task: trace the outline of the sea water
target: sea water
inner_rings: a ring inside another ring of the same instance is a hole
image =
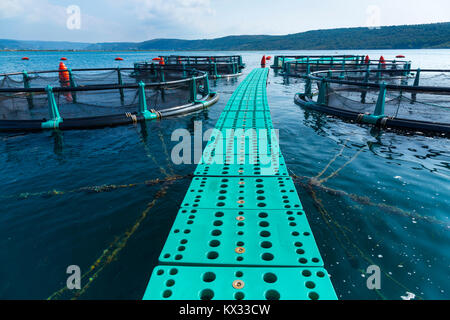
[[[220,102],[208,110],[174,119],[150,122],[145,125],[90,130],[0,135],[0,299],[7,299],[141,299],[190,182],[195,165],[173,165],[170,154],[177,141],[171,141],[172,132],[180,128],[194,132],[194,122],[201,121],[205,130],[213,128],[229,98],[243,77],[237,80],[219,80],[211,83],[212,89],[220,94]],[[448,139],[377,131],[369,126],[352,124],[326,115],[308,111],[294,104],[294,95],[302,90],[299,83],[287,84],[271,70],[268,97],[274,125],[280,132],[281,149],[296,185],[327,269],[340,299],[450,299],[450,149]],[[114,67],[132,67],[133,62],[151,59],[159,54],[218,55],[242,54],[246,64],[245,75],[259,65],[262,55],[369,54],[373,60],[382,55],[387,59],[403,54],[414,63],[412,67],[450,69],[450,50],[364,50],[360,51],[204,52],[0,52],[0,73],[8,72],[57,69],[61,57],[68,57],[67,66],[75,68]],[[67,266],[79,265],[82,275],[80,291],[66,290]],[[370,290],[367,285],[369,266],[378,266],[381,271],[381,290]],[[114,62],[116,56],[124,58],[123,62]],[[22,56],[28,56],[30,61],[21,61]]]

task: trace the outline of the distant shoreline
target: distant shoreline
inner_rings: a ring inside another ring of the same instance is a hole
[[[0,39],[0,51],[16,52],[32,51],[45,52],[129,52],[155,52],[208,51],[289,51],[312,50],[387,50],[428,49],[450,49],[450,21],[441,23],[415,25],[387,26],[376,28],[360,27],[316,30],[286,35],[237,35],[211,39],[186,40],[182,39],[156,39],[140,42],[103,42],[95,43],[60,41],[44,41]]]
[[[375,48],[367,49],[369,48],[349,49],[268,49],[246,50],[219,50],[221,49],[214,50],[212,49],[208,50],[204,49],[192,50],[43,50],[31,49],[9,50],[4,50],[0,49],[0,52],[56,52],[77,53],[90,52],[94,53],[123,52],[135,53],[148,52],[210,52],[250,52],[273,51],[339,51],[362,50],[370,51],[377,50],[388,50],[392,51],[405,50],[446,50],[450,49],[450,47],[436,48],[431,47],[429,48]]]

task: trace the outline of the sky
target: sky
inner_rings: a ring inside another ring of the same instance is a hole
[[[250,35],[259,34],[281,35],[319,29],[326,29],[344,27],[357,27],[450,22],[450,0],[347,0],[343,1],[329,0],[193,0],[32,0],[0,0],[0,39],[94,42],[136,42],[159,38],[199,39],[246,34]]]

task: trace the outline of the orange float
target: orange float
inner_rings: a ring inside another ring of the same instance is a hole
[[[69,72],[67,68],[63,62],[60,62],[59,67],[59,78],[61,86],[62,87],[70,87],[70,76]],[[67,101],[71,102],[73,101],[72,96],[70,92],[67,92],[63,94],[66,97]]]

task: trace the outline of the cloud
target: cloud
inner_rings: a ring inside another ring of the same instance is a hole
[[[23,1],[17,0],[3,0],[1,1],[0,2],[0,19],[4,19],[13,18],[19,16],[24,10]]]
[[[205,29],[205,19],[215,15],[215,10],[212,9],[210,0],[175,0],[171,1],[163,0],[130,0],[128,4],[136,17],[145,27],[151,28],[150,32],[154,33],[160,31],[169,34],[177,30],[182,34],[195,33],[202,29]]]
[[[45,0],[0,0],[0,19],[5,19],[20,18],[23,23],[50,22],[60,25],[64,25],[66,20],[66,8],[62,6],[52,4]]]

